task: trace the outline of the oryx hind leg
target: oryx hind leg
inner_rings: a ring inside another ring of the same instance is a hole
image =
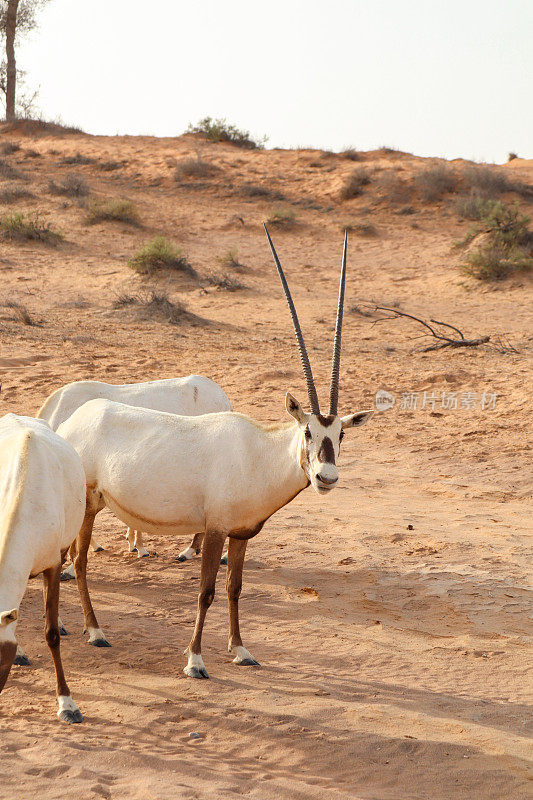
[[[259,666],[259,662],[255,660],[249,651],[243,646],[240,632],[238,604],[242,586],[242,576],[247,540],[234,539],[230,538],[228,550],[228,566],[226,580],[226,587],[228,599],[229,617],[229,632],[228,651],[235,655],[233,663],[243,666]]]
[[[71,554],[75,547],[75,555],[73,559],[78,587],[84,615],[85,629],[89,634],[89,643],[98,647],[111,647],[98,623],[94,611],[88,589],[86,576],[87,564],[87,554],[95,518],[97,511],[87,507],[85,517],[76,541],[71,549]]]
[[[185,653],[188,657],[188,662],[184,670],[185,674],[194,678],[209,678],[201,654],[201,642],[203,628],[207,611],[214,599],[216,578],[220,564],[220,560],[226,535],[214,531],[210,531],[205,534],[202,552],[201,572],[197,614],[195,627],[192,639]]]
[[[184,550],[180,552],[176,560],[182,562],[192,559],[196,555],[200,554],[202,548],[202,544],[204,536],[204,533],[196,533],[190,545]],[[220,563],[222,565],[227,565],[227,551],[221,556]]]

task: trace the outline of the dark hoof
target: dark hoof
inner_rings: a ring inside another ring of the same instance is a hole
[[[97,647],[103,648],[107,647],[111,647],[111,644],[105,639],[97,639],[89,642],[90,645]]]
[[[140,557],[142,558],[149,557],[150,555],[150,553],[148,552],[146,553],[145,553]]]
[[[227,565],[228,559],[227,560],[227,555],[225,555],[221,557],[220,564],[223,565]]]
[[[199,555],[201,551],[201,549],[200,548],[196,548],[195,553],[197,555]]]
[[[61,636],[67,636],[69,635],[68,632],[64,626],[60,626],[59,628],[59,632]]]
[[[16,665],[21,666],[29,666],[31,665],[31,661],[29,659],[26,655],[22,656],[16,655],[14,661],[12,662]]]
[[[175,559],[179,562],[182,563],[188,560],[184,557],[185,556],[180,555]]]
[[[235,663],[240,666],[261,666],[259,662],[254,659],[247,658],[243,660]]]
[[[60,581],[64,582],[72,580],[76,580],[74,579],[76,578],[69,573],[65,571],[63,571],[60,576]]]
[[[105,549],[101,546],[99,546],[93,551],[96,552],[103,552],[104,550]],[[75,720],[77,721],[81,721],[81,719],[79,720]]]
[[[59,719],[66,722],[70,724],[75,723],[81,723],[83,720],[83,716],[79,710],[74,711],[68,710],[63,710],[58,716]]]
[[[200,669],[196,667],[185,667],[184,671],[187,676],[192,678],[203,679],[209,679],[209,676],[205,668]]]

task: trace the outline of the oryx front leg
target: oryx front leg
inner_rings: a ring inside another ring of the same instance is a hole
[[[238,603],[242,586],[242,576],[247,540],[234,539],[230,538],[228,550],[228,566],[226,582],[226,587],[228,598],[230,628],[229,632],[228,651],[235,654],[233,663],[244,666],[259,666],[259,664],[242,644],[239,625]]]
[[[196,622],[193,637],[185,653],[188,657],[188,662],[184,670],[185,674],[194,678],[209,678],[201,654],[201,642],[203,627],[207,611],[214,599],[216,578],[225,539],[225,535],[217,532],[207,532],[204,539],[202,554],[200,589],[198,597],[198,606]]]
[[[77,582],[84,614],[85,629],[89,634],[89,643],[98,647],[111,647],[103,632],[99,627],[92,605],[91,599],[88,590],[86,577],[87,561],[87,552],[89,545],[95,517],[95,513],[87,510],[82,526],[75,544],[76,554],[74,560],[74,564]]]
[[[60,719],[69,723],[81,723],[83,719],[81,712],[72,698],[64,674],[60,652],[60,636],[58,622],[58,615],[60,580],[61,564],[56,566],[48,569],[43,572],[44,585],[43,589],[45,609],[45,637],[53,658],[56,675],[57,685],[56,693],[59,707],[57,714]]]

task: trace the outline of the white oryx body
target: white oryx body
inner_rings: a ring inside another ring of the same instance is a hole
[[[85,518],[75,546],[74,564],[90,643],[100,646],[109,645],[97,622],[86,584],[87,551],[96,514],[106,505],[131,528],[141,528],[157,535],[184,535],[199,531],[205,532],[196,627],[188,649],[187,675],[197,678],[208,677],[201,655],[201,639],[206,613],[214,597],[216,577],[224,544],[229,537],[227,587],[230,616],[229,650],[235,652],[235,663],[246,665],[258,664],[243,646],[239,630],[238,605],[247,540],[259,533],[265,521],[310,484],[320,495],[330,492],[338,482],[337,459],[344,430],[364,424],[373,412],[365,411],[343,417],[337,415],[340,351],[347,246],[345,237],[333,358],[329,415],[322,415],[303,338],[281,265],[271,242],[271,247],[290,308],[306,378],[311,410],[308,414],[291,394],[286,395],[286,410],[295,419],[288,424],[262,425],[245,415],[229,412],[190,417],[132,407],[107,400],[92,400],[77,410],[57,430],[80,454],[87,478],[87,504]]]
[[[211,379],[197,375],[190,375],[185,377],[165,379],[139,383],[115,385],[96,381],[79,381],[71,383],[55,391],[45,402],[37,414],[38,418],[45,419],[54,431],[80,407],[90,400],[100,398],[127,404],[131,406],[145,408],[190,416],[231,410],[231,404],[225,392]],[[148,556],[148,552],[143,545],[141,530],[129,527],[126,535],[130,552],[137,550],[138,557]],[[194,542],[177,556],[181,560],[192,558],[199,548],[199,542]],[[74,577],[72,564],[63,574],[63,578]],[[99,547],[93,543],[94,550]]]
[[[0,691],[5,683],[16,651],[15,631],[19,608],[29,578],[43,572],[45,577],[46,637],[53,656],[58,677],[58,716],[70,722],[81,721],[81,715],[66,686],[60,662],[58,621],[59,577],[63,557],[79,532],[85,513],[86,482],[82,464],[75,450],[41,420],[8,414],[0,419]]]

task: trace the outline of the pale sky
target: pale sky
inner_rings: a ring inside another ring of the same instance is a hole
[[[204,116],[223,117],[258,136],[267,134],[269,147],[311,146],[336,150],[349,146],[364,150],[386,145],[426,156],[459,157],[502,162],[510,151],[533,158],[533,0],[272,0],[263,3],[252,0],[149,0],[52,0],[40,16],[40,28],[18,47],[18,66],[27,70],[29,85],[40,85],[39,107],[46,118],[60,118],[91,133],[177,135]]]

